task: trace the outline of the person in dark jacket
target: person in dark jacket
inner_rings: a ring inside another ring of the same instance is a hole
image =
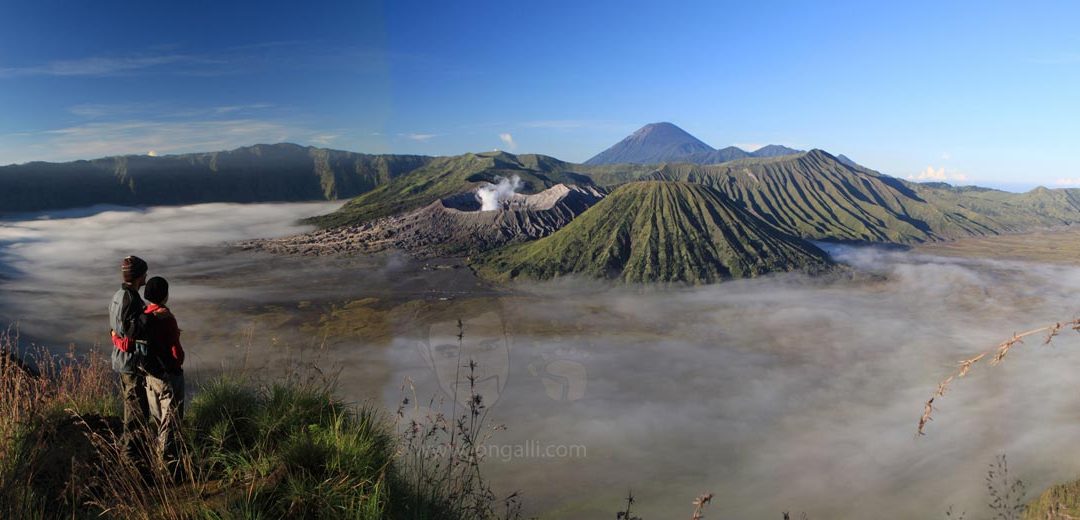
[[[166,469],[177,475],[180,455],[180,426],[183,416],[184,394],[184,376],[182,367],[185,355],[180,339],[180,332],[176,318],[166,305],[169,297],[169,284],[163,277],[153,277],[146,282],[144,297],[149,303],[144,309],[147,344],[147,356],[143,362],[146,372],[146,394],[157,435],[156,449],[158,459]]]
[[[140,367],[140,351],[145,349],[145,341],[141,318],[145,305],[138,291],[145,283],[149,265],[139,257],[129,256],[122,260],[121,266],[122,286],[113,296],[109,310],[112,342],[114,347],[112,354],[112,367],[120,376],[123,406],[123,431],[121,442],[125,453],[134,460],[138,454],[138,432],[148,423],[149,413],[144,376]]]

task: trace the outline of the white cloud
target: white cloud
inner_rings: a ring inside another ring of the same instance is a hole
[[[94,158],[113,155],[146,154],[149,149],[158,154],[165,154],[224,150],[261,143],[296,142],[303,144],[328,144],[338,136],[325,131],[317,131],[285,122],[247,118],[179,121],[131,120],[108,122],[92,122],[61,128],[31,133],[20,138],[0,143],[0,163],[39,160],[59,161]]]
[[[164,107],[155,103],[122,103],[114,104],[86,103],[68,107],[68,112],[76,116],[91,119],[95,118],[110,117],[128,116],[153,112],[160,113]]]
[[[153,46],[137,52],[85,56],[0,67],[0,79],[35,77],[120,77],[151,74],[164,74],[202,77],[234,75],[257,70],[278,69],[325,69],[340,70],[343,65],[352,69],[381,75],[385,74],[387,61],[391,58],[400,62],[417,63],[417,56],[404,53],[389,53],[380,48],[361,48],[345,46],[328,47],[318,42],[282,41],[236,46],[217,49],[213,53],[199,52],[184,52],[177,46]]]
[[[499,138],[506,146],[508,150],[512,151],[516,149],[516,144],[513,137],[510,133],[500,133]]]
[[[19,67],[6,67],[0,68],[0,78],[11,77],[50,76],[68,77],[81,76],[109,76],[149,69],[161,66],[200,62],[206,61],[189,55],[177,54],[145,54],[114,57],[97,56],[70,60],[57,60],[35,65]]]
[[[214,107],[213,111],[218,114],[225,114],[237,112],[272,108],[273,105],[265,103],[256,103],[252,104],[236,105]]]
[[[342,135],[338,134],[320,134],[318,135],[314,135],[309,138],[308,141],[315,145],[323,147],[330,146]]]
[[[942,152],[941,159],[944,160],[950,160],[952,156],[951,155],[949,152]]]
[[[965,181],[969,180],[968,176],[964,173],[953,170],[947,170],[943,167],[935,169],[933,166],[927,166],[926,169],[915,175],[908,176],[908,179],[920,182],[923,181],[936,181],[940,182],[955,181]]]
[[[1080,185],[1080,178],[1060,178],[1054,181],[1054,185],[1065,186],[1075,186]]]
[[[276,107],[268,103],[257,103],[236,105],[214,106],[177,106],[172,104],[155,102],[133,102],[129,103],[89,103],[74,105],[66,110],[73,115],[89,119],[109,119],[142,117],[159,119],[164,118],[225,117],[236,117],[258,111],[263,111]]]
[[[426,142],[434,138],[439,136],[439,134],[421,133],[408,133],[406,134],[398,134],[411,140],[419,142]]]

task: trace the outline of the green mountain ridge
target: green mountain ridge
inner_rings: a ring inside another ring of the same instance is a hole
[[[228,151],[160,156],[130,155],[60,163],[34,162],[0,167],[0,213],[12,213],[62,209],[103,204],[130,205],[172,205],[211,202],[259,202],[333,200],[353,197],[431,162],[433,157],[409,155],[374,155],[281,143],[270,145],[260,144]]]
[[[689,163],[593,165],[572,164],[545,155],[493,152],[443,157],[362,154],[285,144],[251,146],[230,151],[157,157],[127,156],[69,163],[31,163],[0,168],[0,207],[8,213],[106,204],[157,205],[209,202],[255,202],[351,199],[336,212],[307,220],[327,232],[303,248],[335,250],[334,240],[353,240],[341,229],[368,230],[379,220],[409,214],[440,200],[469,196],[479,187],[503,178],[519,178],[521,194],[534,194],[560,184],[612,191],[612,195],[571,220],[559,219],[542,232],[527,236],[514,234],[530,226],[517,220],[491,228],[502,234],[488,242],[494,245],[516,243],[549,234],[546,238],[491,251],[463,243],[455,250],[476,251],[476,271],[490,279],[545,278],[574,274],[628,281],[705,283],[781,270],[819,270],[825,254],[804,240],[907,244],[1007,233],[1080,223],[1080,190],[1040,188],[1019,194],[978,187],[914,183],[891,177],[820,150],[791,154],[776,146],[774,157],[747,157],[718,164]],[[406,241],[418,257],[436,254],[442,237],[467,234],[443,232],[447,224],[439,212],[416,213],[405,231],[388,230],[386,240],[397,240],[418,230],[431,230]]]
[[[522,182],[521,193],[533,194],[561,183],[579,185],[594,185],[592,179],[586,175],[575,172],[578,166],[543,155],[514,155],[502,151],[436,158],[424,166],[392,180],[350,201],[336,212],[307,220],[323,228],[362,223],[419,208],[440,199],[472,190],[486,183],[496,183],[499,178],[510,178],[517,176]]]
[[[479,274],[499,282],[519,277],[545,279],[573,274],[631,282],[683,282],[696,284],[756,276],[772,272],[797,270],[815,272],[827,269],[832,263],[827,254],[808,242],[785,234],[745,211],[717,191],[698,184],[682,182],[643,181],[625,184],[547,238],[495,250],[476,259],[474,266]]]
[[[795,155],[743,159],[717,165],[665,164],[646,172],[639,169],[633,172],[609,170],[598,175],[598,182],[604,186],[635,180],[663,180],[699,183],[722,192],[745,209],[786,232],[808,239],[903,244],[1023,231],[1027,229],[1080,223],[1080,194],[1071,190],[1048,190],[1017,194],[992,190],[959,190],[908,182],[855,165],[849,165],[821,149]]]

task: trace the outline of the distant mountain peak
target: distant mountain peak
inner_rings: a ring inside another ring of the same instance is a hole
[[[670,162],[697,153],[715,151],[711,147],[677,126],[668,122],[659,122],[645,125],[624,139],[590,159],[585,164],[593,165],[626,163],[651,164]]]
[[[586,161],[586,165],[625,164],[655,164],[677,162],[700,164],[718,164],[734,160],[756,157],[775,157],[802,153],[802,151],[781,145],[770,144],[750,152],[734,146],[717,149],[713,148],[671,122],[657,122],[645,125],[614,145]]]
[[[782,145],[770,144],[753,151],[752,155],[756,157],[772,157],[797,154],[804,152],[801,150],[795,149]]]
[[[838,161],[850,167],[859,167],[861,166],[844,154],[840,154],[835,157]]]
[[[687,136],[694,137],[673,123],[667,122],[656,122],[647,124],[635,131],[633,135],[649,135],[655,133],[659,133],[668,132],[685,134]]]

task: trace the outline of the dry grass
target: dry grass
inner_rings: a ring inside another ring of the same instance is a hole
[[[119,409],[119,393],[108,360],[95,351],[80,357],[73,350],[61,355],[54,355],[44,349],[33,351],[34,365],[24,363],[18,355],[18,336],[16,331],[8,330],[0,335],[0,517],[22,517],[29,513],[55,511],[58,503],[68,499],[77,492],[69,477],[78,470],[69,458],[72,450],[70,428],[64,428],[64,419],[74,413],[86,413],[96,418],[116,414]]]
[[[1040,334],[1045,334],[1042,344],[1049,344],[1064,329],[1068,327],[1080,333],[1080,318],[1069,321],[1059,322],[1020,333],[1014,333],[1012,337],[998,344],[994,349],[983,352],[958,362],[956,371],[941,381],[932,395],[924,404],[923,412],[918,422],[917,435],[925,435],[926,426],[932,419],[932,415],[935,410],[935,401],[943,397],[949,387],[955,380],[966,376],[973,366],[989,357],[991,366],[997,365],[1005,358],[1012,348],[1019,344],[1023,344],[1025,338]]]
[[[181,471],[174,474],[156,463],[147,431],[142,454],[133,461],[126,456],[118,438],[121,427],[117,377],[101,354],[54,356],[43,350],[31,354],[35,367],[18,361],[15,334],[0,337],[0,518],[82,518],[101,517],[142,519],[233,518],[407,518],[416,520],[515,517],[520,510],[516,494],[497,502],[479,473],[478,449],[485,409],[479,398],[459,420],[439,422],[436,428],[457,428],[448,465],[435,468],[410,466],[402,453],[402,440],[394,438],[391,422],[377,407],[343,403],[334,396],[331,382],[313,383],[298,373],[265,384],[237,374],[223,376],[200,387],[191,401],[185,423]],[[313,364],[307,374],[323,373]]]
[[[704,517],[704,511],[706,507],[711,501],[714,496],[710,493],[704,493],[698,496],[692,503],[695,507],[692,515],[691,520],[702,520]]]
[[[696,498],[692,503],[694,509],[692,513],[691,520],[702,520],[705,518],[704,513],[705,509],[711,502],[713,497],[713,493],[703,493]],[[616,513],[616,520],[644,520],[640,517],[635,515],[632,511],[632,507],[637,502],[632,492],[628,492],[623,508]],[[785,511],[783,519],[788,520],[789,516]]]
[[[412,475],[413,503],[407,505],[406,517],[432,516],[432,511],[442,510],[459,512],[463,517],[487,519],[495,518],[520,519],[522,507],[519,492],[514,492],[504,497],[498,497],[481,471],[484,453],[483,448],[503,426],[488,424],[488,408],[476,387],[478,365],[473,359],[465,360],[460,357],[465,332],[463,322],[459,319],[457,325],[459,381],[462,369],[466,370],[464,380],[468,382],[465,399],[455,395],[448,414],[438,411],[446,406],[432,399],[428,401],[427,412],[419,408],[415,390],[407,380],[402,387],[403,398],[397,411],[401,435],[400,456],[407,474]],[[459,400],[468,403],[459,410]],[[406,413],[411,404],[411,413]]]
[[[988,505],[993,514],[993,518],[997,520],[1020,520],[1026,509],[1025,499],[1026,487],[1022,480],[1010,478],[1006,456],[1000,454],[990,466],[986,478],[986,484],[990,501]]]

